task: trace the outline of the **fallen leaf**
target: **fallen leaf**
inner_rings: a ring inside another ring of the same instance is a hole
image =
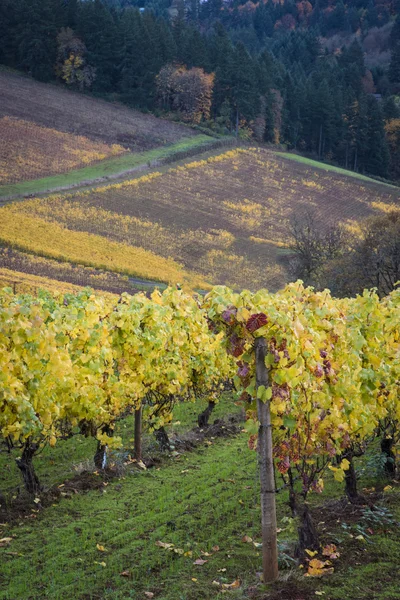
[[[192,579],[193,582],[197,582],[198,581],[197,578],[192,578]]]
[[[11,542],[13,538],[9,537],[5,537],[1,539],[0,540],[0,547],[6,546],[7,545]]]
[[[318,559],[313,559],[309,562],[309,566],[312,568],[321,569],[326,565],[326,561],[322,561]]]
[[[94,561],[94,563],[99,565],[103,567],[104,568],[106,567],[106,563],[104,561],[102,562]]]
[[[321,596],[325,594],[325,592],[323,591],[315,591],[315,595]]]
[[[359,535],[354,538],[361,541],[365,541],[365,540],[364,536],[360,534],[361,535]]]
[[[312,551],[308,549],[306,549],[305,552],[311,557],[313,557],[318,554],[318,551]]]
[[[219,582],[215,580],[213,580],[212,583],[212,585],[219,586],[221,585],[220,582]]]
[[[141,469],[146,470],[147,470],[147,468],[144,463],[140,460],[136,462],[138,463],[137,464]]]
[[[218,545],[216,545],[212,547],[212,551],[214,552],[218,552],[220,549]]]
[[[130,576],[131,578],[131,575],[129,571],[124,571],[120,573],[120,576],[129,578]]]
[[[225,568],[221,568],[220,570],[219,568],[217,572],[226,572],[227,569]]]
[[[154,593],[146,591],[145,593],[144,591],[145,596],[148,598],[152,598],[154,597]]]
[[[209,561],[205,560],[198,558],[200,559],[198,559],[192,563],[195,565],[199,565],[201,566],[203,565],[207,562]]]
[[[105,552],[106,550],[104,546],[99,544],[96,544],[96,548],[101,552]]]
[[[40,498],[35,498],[34,501],[34,503],[39,504],[40,502]]]
[[[222,584],[222,587],[226,589],[235,589],[239,588],[241,584],[240,580],[236,579],[238,580],[236,580],[230,584]]]
[[[244,537],[243,535],[242,542],[248,543],[252,543],[253,540],[252,539],[250,536],[245,535]]]
[[[201,555],[203,556],[207,556],[208,557],[212,556],[212,554],[207,552],[201,551]]]
[[[165,543],[161,541],[158,540],[155,544],[156,546],[168,549],[174,545],[173,543]]]

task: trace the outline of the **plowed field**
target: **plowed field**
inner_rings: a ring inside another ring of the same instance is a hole
[[[353,228],[364,217],[400,206],[400,190],[369,180],[361,180],[297,162],[270,151],[255,149],[238,149],[205,159],[189,162],[166,171],[84,191],[21,202],[1,209],[0,238],[24,250],[52,258],[58,258],[48,236],[30,241],[22,230],[20,234],[11,224],[18,218],[27,230],[40,227],[47,229],[63,227],[63,238],[70,241],[65,245],[64,260],[96,268],[104,267],[103,257],[98,253],[103,239],[118,243],[121,250],[109,262],[117,271],[132,274],[146,271],[146,277],[169,282],[170,273],[154,268],[153,263],[127,266],[121,249],[125,245],[127,255],[132,253],[132,246],[144,250],[143,257],[152,255],[176,261],[168,264],[181,265],[193,282],[193,275],[214,284],[224,283],[240,289],[266,287],[274,291],[283,285],[289,278],[286,268],[289,219],[311,210],[327,224],[342,222]],[[97,245],[87,244],[85,253],[80,256],[82,245],[75,246],[77,232],[91,234]]]

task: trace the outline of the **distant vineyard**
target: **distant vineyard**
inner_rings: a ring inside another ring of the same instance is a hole
[[[77,293],[82,291],[82,286],[60,281],[37,275],[33,275],[28,273],[24,273],[4,268],[0,268],[0,288],[11,288],[15,294],[27,294],[36,295],[39,290],[47,290],[54,293],[64,294],[69,293]],[[102,295],[109,296],[103,290]]]
[[[20,181],[33,179],[66,172],[70,170],[88,165],[127,152],[122,146],[116,144],[108,145],[99,141],[93,141],[85,137],[59,131],[40,126],[28,121],[7,117],[3,117],[0,121],[0,156],[1,160],[0,175],[0,184],[15,183]]]
[[[199,160],[184,163],[166,170],[88,190],[24,201],[1,209],[0,238],[7,244],[38,254],[71,262],[162,281],[180,282],[186,272],[186,280],[197,280],[196,287],[204,287],[204,281],[214,284],[226,284],[237,289],[266,287],[274,292],[287,282],[288,232],[291,219],[310,210],[327,225],[343,222],[354,231],[360,219],[389,209],[400,201],[398,189],[370,181],[363,181],[284,158],[273,152],[257,149],[235,149]],[[162,258],[158,262],[149,259],[150,254]],[[169,267],[161,266],[161,260],[167,260]],[[16,220],[25,226],[16,228]],[[46,234],[42,236],[36,233],[43,230]]]

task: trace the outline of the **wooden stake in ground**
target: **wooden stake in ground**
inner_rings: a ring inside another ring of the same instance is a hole
[[[134,436],[134,447],[135,459],[139,462],[142,458],[142,407],[135,410]]]
[[[272,438],[272,430],[270,410],[270,401],[257,398],[257,405],[258,418],[260,422],[258,440],[258,445],[261,491],[261,510],[263,557],[263,573],[264,583],[269,583],[275,581],[278,575],[277,532],[275,497],[275,483]],[[269,385],[268,369],[265,364],[265,359],[267,352],[267,346],[265,338],[259,336],[255,341],[256,379],[256,385],[257,391],[262,385],[267,389]]]

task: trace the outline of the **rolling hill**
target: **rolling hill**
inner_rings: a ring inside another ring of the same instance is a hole
[[[222,283],[236,287],[279,289],[290,277],[287,269],[289,220],[310,210],[328,225],[341,222],[354,229],[360,219],[400,206],[400,189],[395,187],[298,157],[260,148],[238,148],[220,153],[209,152],[192,161],[188,159],[138,177],[62,194],[54,194],[9,204],[1,209],[0,239],[9,249],[3,252],[0,264],[10,269],[10,256],[25,272],[64,280],[65,264],[79,271],[79,280],[68,278],[69,283],[87,282],[101,288],[103,280],[92,273],[112,272],[145,285],[145,280],[180,283],[203,289],[209,284]],[[42,256],[41,272],[37,271],[37,260],[34,256]],[[115,292],[115,281],[105,289]],[[127,290],[126,278],[120,291]]]

